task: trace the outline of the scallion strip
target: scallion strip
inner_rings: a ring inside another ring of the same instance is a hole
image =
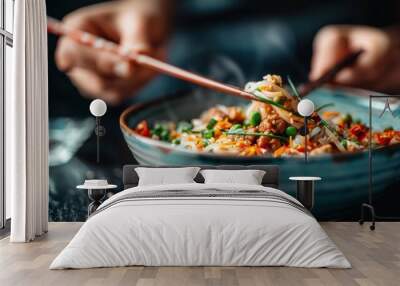
[[[297,90],[290,77],[291,76],[287,76],[287,80],[294,94],[300,102],[301,99],[299,94]]]
[[[277,107],[281,109],[285,110],[289,112],[290,112],[294,113],[293,112],[282,105],[271,100],[257,95],[253,94],[254,97],[263,102]]]
[[[341,140],[346,139],[346,140],[348,139],[343,136],[339,135],[337,131],[336,130],[331,128],[331,126],[327,123],[329,122],[327,122],[321,118],[321,119],[320,123],[330,131]]]
[[[288,140],[288,138],[271,133],[250,132],[248,132],[230,131],[226,131],[228,132],[224,132],[228,135],[232,135],[247,136],[266,136],[272,138],[278,139],[286,141]]]
[[[325,108],[336,105],[333,103],[328,103],[323,105],[322,105],[314,110],[316,111],[314,112],[318,112]]]

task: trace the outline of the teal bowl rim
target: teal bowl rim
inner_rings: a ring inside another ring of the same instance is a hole
[[[189,96],[191,92],[185,91],[181,91],[169,96],[165,96],[145,102],[133,105],[125,109],[120,115],[119,122],[121,130],[124,136],[129,136],[160,149],[182,152],[187,154],[217,159],[224,159],[228,160],[244,158],[248,159],[252,158],[256,160],[267,159],[282,160],[284,161],[289,160],[304,161],[304,157],[300,156],[286,157],[274,157],[270,154],[261,156],[232,156],[224,154],[213,153],[204,151],[194,151],[153,139],[137,134],[128,124],[128,117],[132,115],[132,113],[163,103],[167,101],[177,99],[181,97]],[[351,153],[344,153],[324,154],[316,156],[309,156],[307,161],[319,161],[329,159],[336,161],[340,161],[344,160],[353,159],[367,155],[369,151],[367,148],[366,150],[358,151]],[[376,92],[353,88],[340,88],[344,92],[352,92],[354,96],[362,96],[368,94],[377,94]],[[388,152],[400,150],[400,143],[388,146],[373,150],[373,153],[380,153],[388,151]],[[333,87],[326,87],[327,89],[331,89]]]

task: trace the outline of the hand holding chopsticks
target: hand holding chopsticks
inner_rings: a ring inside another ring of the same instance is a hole
[[[109,52],[120,56],[137,64],[158,72],[210,89],[223,93],[244,98],[250,100],[259,100],[253,96],[253,95],[233,86],[227,85],[205,77],[169,64],[143,54],[134,53],[121,47],[115,43],[86,32],[67,27],[61,22],[55,19],[48,18],[48,32],[61,36],[67,36],[79,43],[93,48]]]
[[[222,93],[243,98],[249,100],[254,100],[264,102],[266,101],[237,87],[227,85],[205,77],[169,64],[143,54],[139,54],[122,48],[117,44],[89,33],[75,29],[71,29],[56,19],[48,18],[48,32],[61,36],[67,36],[79,43],[93,48],[109,52],[120,56],[137,64],[158,72],[210,89]],[[350,55],[340,62],[318,79],[303,86],[300,92],[300,97],[303,97],[316,88],[332,80],[339,71],[348,66],[354,63],[362,51]]]
[[[317,88],[323,85],[332,81],[340,71],[344,70],[343,69],[352,65],[356,62],[359,57],[364,51],[360,49],[358,51],[351,53],[345,57],[331,68],[327,70],[324,74],[317,79],[317,80],[309,82],[300,87],[299,96],[300,98],[304,97],[312,91]]]

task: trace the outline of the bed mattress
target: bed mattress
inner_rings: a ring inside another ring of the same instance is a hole
[[[138,186],[119,193],[104,202],[99,208],[85,223],[73,239],[51,264],[50,269],[109,267],[136,265],[153,266],[280,266],[349,268],[350,264],[341,252],[327,235],[312,215],[294,198],[277,189],[262,186],[231,184],[193,184],[184,184],[148,186]]]

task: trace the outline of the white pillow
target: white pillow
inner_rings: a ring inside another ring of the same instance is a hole
[[[167,168],[156,168],[138,167],[134,169],[138,175],[139,179],[138,186],[155,185],[174,184],[195,183],[194,179],[198,173],[200,169],[199,167],[189,167]]]
[[[264,176],[266,172],[261,170],[227,170],[209,169],[205,169],[200,172],[205,180],[205,184],[214,183],[227,183],[242,184],[257,185],[261,185]]]

